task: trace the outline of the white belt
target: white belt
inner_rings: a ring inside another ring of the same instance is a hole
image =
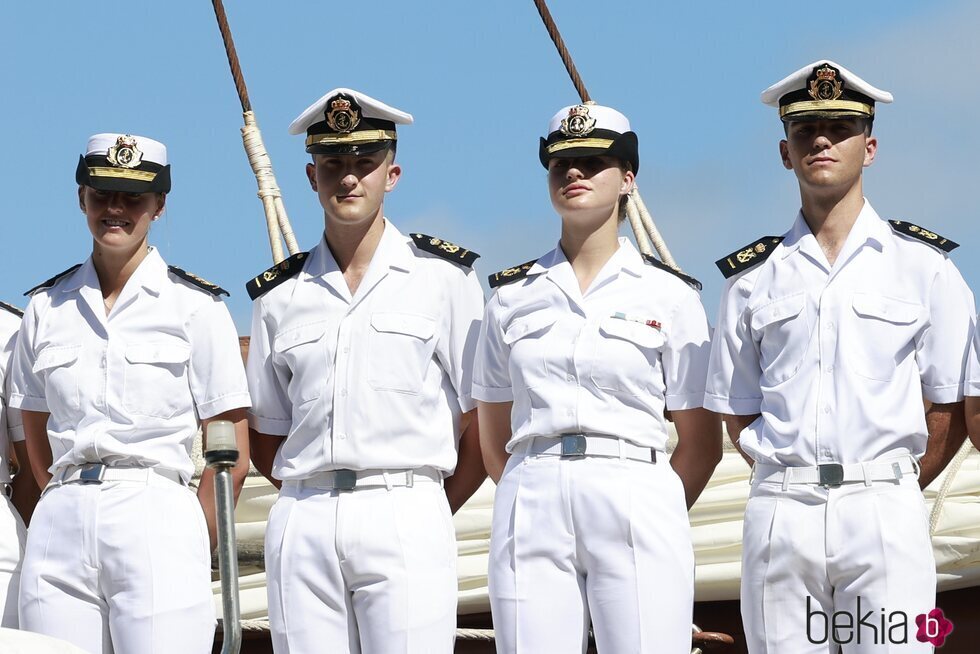
[[[910,456],[897,459],[848,464],[829,463],[813,466],[787,467],[763,463],[757,463],[753,466],[752,481],[769,481],[783,483],[784,490],[789,484],[807,484],[834,487],[847,483],[862,482],[868,485],[876,481],[897,481],[908,475],[919,475],[919,464]]]
[[[84,463],[86,464],[70,465],[59,469],[53,476],[48,485],[61,485],[71,483],[98,483],[116,481],[127,481],[149,483],[154,477],[161,477],[175,483],[183,485],[183,479],[177,471],[169,469],[155,467],[111,466],[100,463]]]
[[[514,451],[532,455],[551,455],[565,458],[593,456],[630,459],[650,463],[657,463],[657,449],[639,446],[614,436],[590,433],[571,433],[550,437],[534,437],[517,445]]]
[[[284,481],[283,486],[297,489],[308,488],[348,491],[370,488],[377,488],[412,487],[420,483],[432,483],[443,484],[443,474],[431,466],[415,469],[386,469],[358,470],[342,469],[320,472],[305,479]]]

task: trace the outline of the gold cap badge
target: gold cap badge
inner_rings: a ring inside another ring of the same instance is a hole
[[[325,114],[326,121],[332,130],[342,133],[348,133],[354,130],[360,122],[360,116],[358,111],[351,101],[341,95],[330,102],[331,109]]]
[[[129,135],[118,136],[115,144],[108,149],[107,154],[107,161],[114,166],[125,168],[136,168],[141,162],[143,154],[137,146],[135,138]]]
[[[837,100],[843,95],[842,81],[838,79],[838,71],[826,64],[814,70],[814,74],[811,77],[809,85],[809,94],[815,101],[832,101]]]
[[[580,137],[588,135],[595,129],[596,119],[589,116],[589,108],[585,105],[578,105],[570,108],[568,116],[561,121],[560,130],[562,134],[572,137]]]

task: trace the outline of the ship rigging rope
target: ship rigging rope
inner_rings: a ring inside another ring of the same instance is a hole
[[[946,469],[944,478],[933,504],[930,514],[929,527],[930,536],[934,536],[940,520],[944,504],[947,497],[952,488],[953,482],[963,463],[972,451],[972,443],[968,438],[960,448]]]
[[[235,86],[239,96],[245,124],[242,128],[243,144],[258,185],[258,195],[263,205],[274,263],[278,263],[285,258],[282,249],[281,239],[285,240],[289,255],[297,253],[299,248],[285,209],[280,190],[276,181],[270,158],[265,148],[251,105],[247,88],[236,51],[232,34],[223,5],[222,0],[212,0],[215,14]]]
[[[643,254],[652,254],[650,247],[651,242],[661,260],[665,264],[678,271],[682,270],[676,263],[635,186],[626,199],[627,216],[635,235],[638,247]],[[561,34],[544,0],[532,0],[582,102],[587,103],[592,101]]]

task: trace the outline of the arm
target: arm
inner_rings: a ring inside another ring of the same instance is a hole
[[[12,502],[24,521],[25,525],[29,525],[32,514],[40,495],[40,490],[35,480],[30,465],[30,459],[25,441],[12,443],[13,456],[11,461],[16,463],[17,470],[12,483]]]
[[[955,455],[966,438],[966,426],[963,401],[954,403],[940,404],[933,403],[926,413],[926,422],[929,435],[925,452],[919,462],[921,469],[919,479],[920,488],[925,488],[942,472]]]
[[[706,485],[722,456],[721,424],[717,414],[702,408],[686,409],[671,412],[678,434],[678,442],[670,460],[671,465],[683,483],[688,510],[694,504]]]
[[[237,445],[240,453],[238,461],[231,471],[234,494],[234,499],[236,504],[249,469],[249,442],[245,410],[241,408],[227,411],[202,421],[202,427],[204,435],[202,446],[206,451],[207,426],[212,422],[218,420],[228,420],[234,424]],[[215,471],[209,467],[205,467],[200,480],[197,495],[206,519],[211,550],[213,551],[217,545],[215,491]]]
[[[477,410],[475,409],[462,415],[461,420],[462,434],[459,442],[457,463],[454,474],[445,480],[445,490],[451,510],[455,514],[482,484],[487,476],[482,457],[481,450],[479,421],[476,416]]]
[[[754,460],[749,457],[742,449],[739,443],[739,437],[742,431],[761,416],[761,414],[755,414],[746,416],[725,414],[723,418],[730,439],[735,448],[751,468],[754,464]]]
[[[980,397],[967,396],[965,402],[965,409],[968,433],[973,444],[976,448],[980,449]]]
[[[480,401],[478,404],[479,436],[484,464],[489,475],[495,483],[499,482],[509,456],[505,448],[511,437],[511,414],[513,402],[486,402]]]
[[[47,434],[47,424],[50,413],[22,410],[22,416],[26,447],[31,470],[39,488],[45,488],[52,476],[49,470],[53,462],[53,458]]]
[[[249,428],[248,434],[252,462],[258,471],[278,489],[281,489],[281,481],[273,477],[272,472],[274,461],[278,451],[285,439],[281,436],[264,434]]]

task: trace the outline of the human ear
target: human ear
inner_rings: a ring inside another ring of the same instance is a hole
[[[306,166],[306,173],[310,184],[313,191],[317,191],[316,172],[314,164],[308,163]]]
[[[631,170],[626,170],[623,177],[623,181],[621,186],[620,195],[627,195],[633,190],[635,181],[635,173]]]
[[[386,193],[393,190],[401,176],[402,170],[400,165],[392,163],[388,166],[385,188]]]
[[[792,170],[793,166],[791,161],[789,157],[788,144],[787,140],[784,139],[779,142],[779,149],[781,160],[785,169]]]
[[[870,166],[873,162],[875,158],[877,149],[877,139],[874,137],[870,137],[866,139],[865,150],[865,156],[863,166],[866,167]]]

